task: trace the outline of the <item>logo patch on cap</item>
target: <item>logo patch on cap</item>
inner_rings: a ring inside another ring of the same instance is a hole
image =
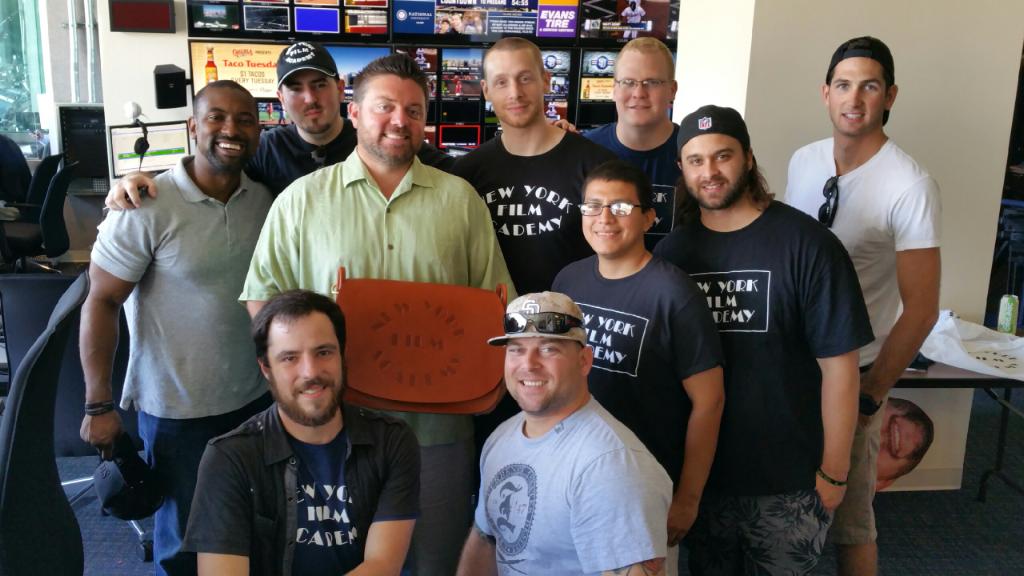
[[[712,126],[712,117],[703,117],[698,119],[698,130],[709,130]]]
[[[290,64],[294,64],[307,61],[313,58],[314,54],[314,49],[309,43],[301,42],[293,45],[288,48],[285,57],[285,61]]]
[[[540,307],[537,301],[531,299],[525,301],[522,306],[521,310],[528,313],[535,314],[540,312]]]

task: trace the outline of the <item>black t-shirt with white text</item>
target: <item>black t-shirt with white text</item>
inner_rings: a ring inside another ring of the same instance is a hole
[[[351,499],[345,479],[345,465],[348,448],[347,435],[343,429],[331,442],[323,445],[308,444],[291,437],[288,438],[298,462],[296,511],[297,529],[292,569],[293,574],[323,575],[344,574],[356,568],[363,560],[363,545],[358,542],[367,536],[357,532],[350,518]]]
[[[653,257],[639,272],[622,279],[606,279],[599,273],[596,255],[568,265],[556,278],[552,289],[566,294],[581,307],[589,345],[594,349],[594,363],[587,380],[591,393],[609,412],[634,432],[666,470],[674,484],[678,484],[683,463],[687,425],[692,405],[682,385],[683,380],[721,364],[721,350],[717,330],[699,289],[680,269],[658,257]]]
[[[725,360],[725,404],[718,447],[708,489],[735,495],[769,495],[813,488],[823,449],[823,430],[821,408],[821,372],[816,359],[836,356],[856,350],[874,339],[858,280],[847,252],[831,232],[815,220],[784,203],[772,202],[757,219],[737,232],[713,232],[698,221],[675,230],[658,245],[656,253],[683,269],[704,293],[719,331]]]
[[[584,180],[591,169],[616,157],[610,151],[574,133],[567,133],[556,146],[544,154],[529,157],[512,155],[503,146],[500,135],[485,143],[478,149],[457,160],[453,172],[467,180],[483,198],[490,211],[499,243],[512,279],[519,294],[549,290],[555,275],[568,264],[593,253],[583,237],[581,216],[578,206],[582,199]]]

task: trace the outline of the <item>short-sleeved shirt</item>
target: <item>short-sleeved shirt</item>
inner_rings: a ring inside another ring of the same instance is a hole
[[[499,135],[469,154],[458,159],[453,171],[473,185],[486,204],[517,291],[522,294],[549,290],[556,274],[566,265],[593,253],[583,236],[581,214],[577,206],[582,201],[583,183],[591,169],[616,157],[608,150],[574,133],[566,133],[560,142],[548,152],[535,156],[516,156],[506,150]]]
[[[876,339],[859,352],[862,367],[872,363],[900,314],[901,302],[896,270],[896,253],[905,250],[935,248],[940,245],[941,227],[941,207],[939,187],[930,175],[890,139],[864,164],[838,178],[839,204],[831,230],[841,241],[849,253],[860,280]],[[807,145],[796,152],[790,160],[786,202],[805,213],[815,216],[824,199],[822,192],[825,182],[836,174],[833,139],[829,138]]]
[[[275,196],[296,180],[320,168],[340,163],[350,156],[357,146],[356,129],[349,120],[345,118],[342,131],[330,143],[321,147],[303,140],[294,124],[263,131],[258,149],[248,164],[246,170],[253,179],[265,184]],[[453,158],[428,145],[424,145],[417,154],[424,163],[447,171],[455,163]]]
[[[872,333],[855,271],[845,250],[836,237],[814,219],[782,203],[772,202],[756,220],[735,232],[717,232],[707,228],[699,221],[676,230],[658,245],[656,253],[686,271],[705,296],[719,331],[724,355],[725,403],[719,440],[708,489],[734,495],[766,495],[813,489],[823,450],[823,431],[821,407],[821,372],[816,360],[849,353],[871,341]]]
[[[277,198],[264,225],[240,299],[264,301],[284,291],[302,288],[330,295],[340,266],[345,266],[347,277],[384,279],[452,284],[492,290],[500,283],[512,286],[485,204],[466,181],[415,161],[389,199],[384,197],[368,173],[357,152],[344,162],[315,172],[296,181]],[[466,416],[402,413],[424,445],[448,443],[471,436],[473,422]]]
[[[645,245],[651,250],[674,226],[676,205],[675,188],[681,174],[678,164],[679,151],[676,144],[679,127],[674,124],[670,137],[660,145],[650,150],[638,151],[624,145],[618,138],[616,132],[617,122],[582,132],[583,136],[613,152],[618,158],[636,165],[646,174],[651,181],[656,215],[655,223],[645,236]]]
[[[498,573],[502,576],[529,574],[552,574],[574,576],[597,574],[666,555],[668,509],[672,498],[670,478],[634,434],[592,399],[541,437],[529,438],[523,434],[524,416],[522,412],[501,424],[485,443],[481,458],[481,485],[474,523],[480,531],[495,538]]]
[[[307,540],[314,536],[302,531],[297,518],[300,462],[281,423],[278,408],[275,404],[229,433],[211,440],[200,463],[194,499],[182,549],[191,552],[247,556],[250,561],[250,574],[261,576],[289,576],[293,573],[295,550],[299,540]],[[351,540],[357,563],[362,562],[369,527],[374,522],[417,518],[419,508],[419,450],[412,432],[400,421],[369,410],[343,406],[345,446],[344,471],[347,520],[357,537]],[[321,573],[303,572],[315,576]]]
[[[581,307],[589,345],[594,349],[594,363],[587,380],[591,393],[611,414],[635,433],[662,465],[674,483],[678,482],[684,460],[686,429],[692,405],[682,385],[683,380],[720,364],[721,352],[718,333],[701,291],[680,269],[658,257],[653,257],[639,272],[621,279],[608,279],[601,276],[596,255],[567,266],[556,278],[553,289],[571,297]]]
[[[101,224],[91,257],[93,264],[124,281],[137,284],[124,306],[131,337],[130,353],[121,404],[161,418],[195,418],[231,412],[264,394],[267,388],[255,360],[255,347],[249,334],[250,318],[244,307],[237,303],[237,293],[242,284],[272,198],[266,188],[243,175],[239,187],[225,204],[206,195],[193,183],[185,167],[191,156],[154,179],[161,193],[133,211],[111,212]]]

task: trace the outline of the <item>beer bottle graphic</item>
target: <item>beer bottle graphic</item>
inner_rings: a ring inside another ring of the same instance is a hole
[[[590,98],[590,84],[589,82],[585,82],[583,90],[583,99],[586,100]]]
[[[207,84],[218,80],[218,70],[214,60],[213,47],[208,45],[206,49],[207,53],[207,61],[205,67],[205,76]]]

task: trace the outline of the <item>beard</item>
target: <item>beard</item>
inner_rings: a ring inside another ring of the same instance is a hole
[[[688,193],[698,204],[703,210],[724,210],[733,206],[742,196],[747,189],[751,179],[750,171],[745,171],[735,183],[729,188],[719,202],[713,202],[704,197],[699,194],[699,190],[693,189],[687,181],[686,188]]]
[[[332,420],[340,408],[345,388],[345,375],[344,370],[340,381],[335,385],[328,381],[320,378],[311,379],[302,383],[299,389],[286,395],[279,390],[275,381],[271,380],[269,388],[280,410],[290,419],[300,425],[310,427],[323,426]],[[300,405],[298,399],[303,391],[314,385],[323,386],[328,397],[324,405],[315,410],[304,408]]]
[[[418,142],[412,137],[411,132],[407,130],[401,131],[392,131],[391,134],[398,134],[410,138],[407,145],[398,149],[392,148],[385,148],[382,144],[386,134],[382,133],[378,139],[371,141],[368,137],[366,142],[359,141],[359,145],[363,148],[375,159],[385,165],[391,167],[404,167],[411,163],[419,149]]]
[[[245,140],[229,138],[211,138],[206,148],[202,150],[202,154],[206,159],[210,166],[220,173],[236,173],[240,172],[252,156],[252,151]],[[217,155],[217,144],[220,142],[227,142],[236,144],[242,147],[243,153],[236,157],[225,159]]]

